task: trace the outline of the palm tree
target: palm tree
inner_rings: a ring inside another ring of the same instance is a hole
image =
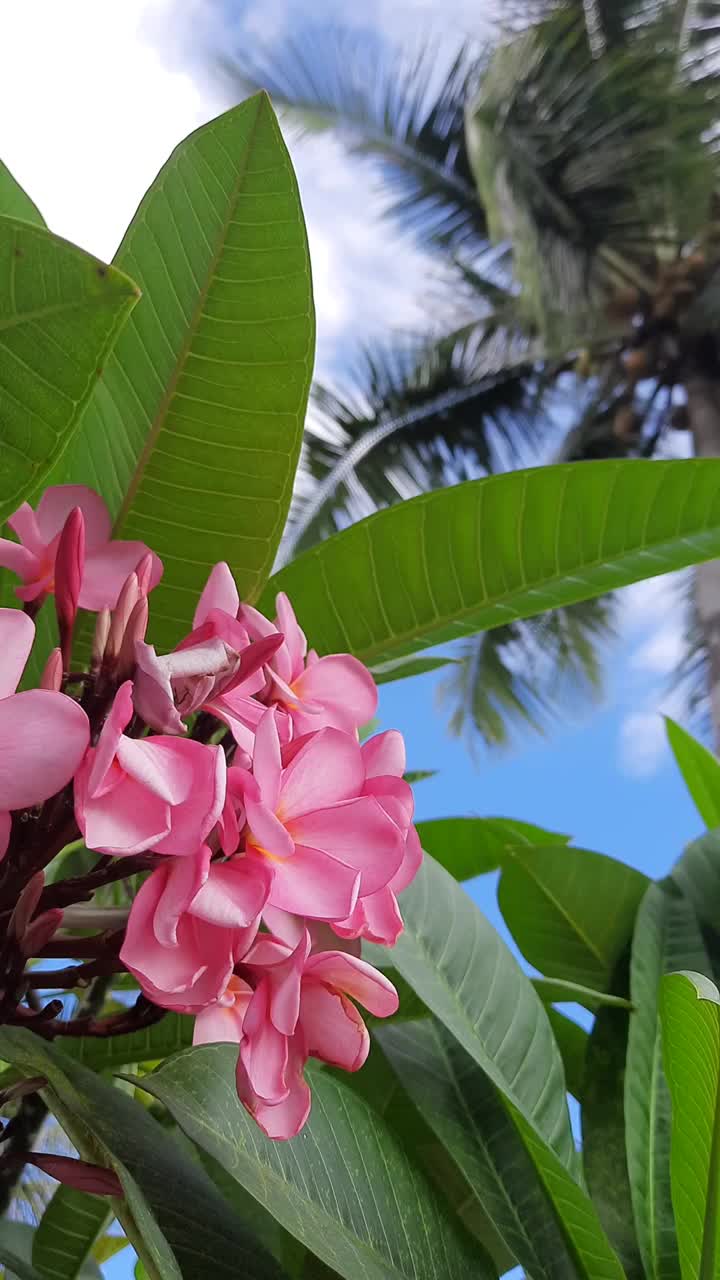
[[[304,451],[305,478],[296,495],[293,524],[282,551],[284,558],[373,509],[429,488],[527,461],[529,447],[570,460],[615,456],[653,456],[672,447],[675,429],[688,430],[696,454],[720,456],[720,201],[717,167],[719,0],[518,0],[489,48],[466,42],[440,76],[436,43],[413,59],[394,54],[376,37],[316,32],[249,65],[225,60],[232,73],[268,92],[306,130],[334,129],[358,155],[374,157],[391,196],[389,214],[436,256],[453,303],[449,328],[400,340],[377,334],[360,355],[347,390],[316,386]],[[505,741],[511,716],[536,724],[564,680],[596,685],[600,669],[596,642],[612,628],[613,601],[566,610],[531,625],[518,623],[471,641],[449,678],[454,728],[475,727],[488,742]],[[720,562],[699,569],[690,613],[693,638],[686,668],[709,705],[715,739],[720,743]]]

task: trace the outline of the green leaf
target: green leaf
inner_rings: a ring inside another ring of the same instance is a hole
[[[255,598],[269,574],[288,510],[299,451],[313,359],[314,327],[309,258],[297,184],[280,130],[266,94],[259,94],[200,128],[177,147],[144,198],[115,257],[117,265],[131,273],[143,290],[143,300],[107,365],[106,374],[85,415],[77,440],[53,479],[87,483],[101,491],[115,519],[115,536],[146,540],[164,560],[165,576],[153,595],[152,640],[165,649],[174,645],[189,625],[196,599],[211,567],[221,557],[229,562],[243,599]]]
[[[575,1280],[579,1273],[531,1160],[493,1085],[459,1044],[435,1018],[429,1018],[422,1022],[376,1029],[377,1036],[398,1077],[426,1121],[460,1169],[479,1208],[485,1211],[514,1259],[537,1280]]]
[[[498,888],[498,901],[506,923],[525,958],[546,976],[568,980],[600,990],[608,989],[617,958],[630,938],[637,908],[648,883],[647,877],[629,866],[604,855],[572,847],[539,846],[535,848],[516,848],[508,852]]]
[[[583,1098],[583,1087],[587,1049],[589,1037],[587,1031],[572,1019],[552,1007],[548,1007],[546,1011],[563,1063],[567,1089],[580,1102]]]
[[[427,780],[433,776],[437,776],[438,770],[409,770],[404,775],[404,780],[411,784],[415,784],[421,781]]]
[[[242,1224],[228,1215],[226,1203],[203,1170],[174,1143],[139,1103],[60,1051],[56,1046],[23,1029],[3,1027],[0,1031],[0,1056],[30,1075],[44,1075],[50,1085],[42,1094],[82,1157],[114,1167],[122,1184],[131,1220],[116,1201],[118,1214],[135,1247],[163,1280],[207,1280],[209,1260],[213,1276],[236,1279],[239,1270],[247,1280],[280,1280],[282,1274],[276,1264],[248,1234]]]
[[[61,1184],[57,1187],[35,1231],[32,1254],[32,1262],[48,1280],[73,1280],[82,1273],[83,1265],[90,1255],[97,1236],[104,1231],[114,1215],[105,1198],[86,1194]]]
[[[708,832],[688,844],[670,874],[669,880],[688,898],[700,920],[716,930],[720,916],[720,830]]]
[[[3,407],[0,428],[0,525],[45,478],[67,448],[102,372],[105,360],[138,297],[138,289],[128,277],[44,229],[13,217],[0,217],[0,397]]]
[[[46,224],[41,214],[31,199],[17,181],[4,163],[0,159],[0,216],[20,219],[44,227]]]
[[[392,953],[392,963],[436,1017],[442,1021],[505,1097],[515,1104],[568,1168],[575,1169],[575,1151],[568,1114],[563,1068],[544,1007],[512,953],[468,896],[439,864],[426,855],[417,878],[401,896],[405,929]]]
[[[199,1148],[192,1146],[211,1179],[225,1197],[233,1213],[239,1217],[277,1260],[289,1277],[304,1279],[305,1271],[303,1264],[310,1256],[304,1246],[282,1227],[279,1221],[265,1208],[233,1177],[215,1159]]]
[[[377,685],[431,672],[457,662],[457,660],[449,657],[428,657],[408,660],[406,659],[373,668],[372,674]]]
[[[629,989],[636,1009],[630,1020],[625,1083],[625,1106],[627,1162],[637,1234],[647,1280],[674,1280],[679,1271],[678,1242],[676,1237],[671,1194],[670,1159],[671,1101],[663,1069],[659,1010],[660,986],[663,975],[682,968],[709,972],[709,964],[695,913],[686,898],[651,884],[639,908],[633,939]]]
[[[500,866],[507,850],[518,844],[561,843],[564,837],[517,819],[459,817],[428,820],[416,824],[422,847],[459,881],[495,870]]]
[[[687,972],[668,975],[662,979],[660,1001],[664,1065],[672,1101],[671,1164],[672,1199],[683,1280],[714,1280],[720,1273],[720,1140],[720,994],[715,984],[701,974]]]
[[[571,982],[559,979],[531,978],[533,986],[544,1003],[576,1003],[593,1012],[604,1006],[624,1008],[632,1008],[631,1002],[622,997],[599,991]]]
[[[0,1244],[0,1261],[6,1268],[5,1276],[12,1276],[14,1280],[44,1280],[43,1276],[28,1263]]]
[[[422,495],[377,513],[308,550],[270,579],[259,606],[269,610],[276,592],[283,589],[294,603],[301,625],[320,654],[347,651],[371,665],[561,605],[598,596],[628,583],[720,555],[720,460],[614,461],[562,465],[512,472]]]
[[[720,764],[713,754],[678,724],[666,716],[665,722],[668,741],[689,792],[704,823],[708,829],[720,827]]]
[[[159,1060],[192,1045],[193,1017],[169,1012],[159,1022],[143,1030],[105,1038],[99,1037],[68,1037],[63,1046],[64,1054],[95,1071],[107,1071],[123,1065]]]
[[[267,1140],[238,1102],[235,1090],[236,1048],[217,1044],[188,1051],[168,1061],[138,1084],[163,1102],[185,1133],[234,1177],[298,1240],[347,1280],[394,1280],[395,1276],[416,1280],[466,1280],[467,1275],[487,1280],[494,1274],[458,1222],[452,1219],[377,1113],[323,1069],[312,1073],[313,1105],[308,1123],[292,1144]]]

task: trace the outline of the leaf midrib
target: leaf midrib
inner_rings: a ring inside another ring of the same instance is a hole
[[[118,289],[116,293],[98,294],[92,294],[76,299],[71,302],[64,302],[15,314],[7,320],[0,320],[0,333],[5,332],[53,315],[62,314],[80,309],[84,311],[92,307],[101,308],[111,306],[117,306],[118,297],[125,296],[129,299],[141,297],[140,289],[128,287],[123,290]]]
[[[205,282],[199,293],[195,307],[188,323],[186,336],[176,360],[174,368],[150,426],[145,444],[141,452],[121,506],[114,523],[113,532],[117,535],[120,531],[132,505],[141,482],[144,471],[159,434],[163,427],[169,406],[174,397],[179,379],[182,374],[202,317],[209,292],[215,277],[215,272],[224,250],[228,231],[237,203],[241,187],[246,177],[249,160],[264,105],[268,101],[266,93],[262,92],[257,95],[256,113],[250,127],[242,159],[228,199],[226,213],[219,230],[214,253],[209,264]]]
[[[601,953],[568,912],[544,883],[538,879],[529,865],[519,860],[511,848],[506,851],[516,867],[525,872],[548,902],[566,922],[594,958],[602,966],[606,977],[610,960]]]

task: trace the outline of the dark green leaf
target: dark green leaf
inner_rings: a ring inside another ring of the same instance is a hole
[[[32,1253],[33,1263],[48,1280],[73,1280],[82,1273],[83,1265],[88,1259],[97,1236],[106,1228],[114,1215],[105,1198],[86,1194],[61,1184],[57,1188],[45,1211],[35,1232]]]
[[[720,1272],[720,1234],[717,1229],[720,1213],[720,1161],[718,1157],[718,1133],[720,1129],[720,994],[714,983],[701,974],[687,972],[668,975],[662,978],[660,1002],[664,1066],[672,1100],[671,1167],[672,1200],[683,1280],[714,1280]]]
[[[0,1029],[0,1056],[29,1075],[44,1075],[50,1085],[43,1095],[82,1157],[112,1166],[119,1176],[134,1224],[133,1244],[141,1241],[143,1256],[164,1280],[207,1280],[209,1259],[213,1276],[236,1279],[240,1267],[246,1280],[281,1280],[281,1270],[237,1220],[228,1215],[225,1201],[201,1168],[181,1152],[139,1103],[61,1052],[56,1046],[21,1028]],[[124,1226],[128,1216],[118,1207]]]
[[[378,667],[373,670],[373,676],[376,684],[378,685],[427,673],[445,667],[457,660],[447,657],[429,657],[401,661],[382,667]]]
[[[544,1003],[576,1003],[593,1012],[604,1006],[612,1006],[630,1009],[632,1003],[624,998],[582,986],[576,983],[558,979],[532,978],[532,984]]]
[[[711,830],[720,826],[720,764],[713,754],[672,719],[665,717],[668,741],[691,796],[706,827]]]
[[[633,936],[630,985],[635,1011],[630,1019],[625,1086],[625,1114],[627,1162],[638,1240],[648,1280],[675,1280],[680,1269],[671,1197],[670,1152],[671,1104],[663,1069],[659,1010],[660,986],[663,975],[682,968],[709,973],[709,965],[695,912],[685,897],[654,884],[649,887],[639,909]]]
[[[136,287],[129,278],[43,228],[18,219],[0,217],[0,395],[3,404],[0,440],[2,463],[0,470],[0,525],[42,482],[69,445],[103,369],[104,362],[139,295]]]
[[[21,219],[42,226],[46,226],[43,217],[33,202],[1,160],[0,162],[0,216]]]
[[[563,1064],[567,1089],[580,1102],[583,1098],[583,1085],[588,1041],[589,1037],[587,1031],[571,1018],[549,1006],[546,1011]]]
[[[88,407],[77,441],[53,479],[89,483],[103,494],[115,519],[116,536],[147,540],[163,559],[166,574],[153,596],[152,640],[170,648],[188,628],[196,599],[211,566],[222,555],[232,567],[243,599],[258,594],[272,565],[290,501],[313,359],[314,329],[309,257],[296,181],[278,125],[266,95],[260,94],[198,129],[175,150],[146,195],[116,255],[116,263],[136,277],[145,295],[106,368],[104,381]]]
[[[689,843],[671,873],[671,879],[691,902],[698,917],[713,928],[717,928],[720,920],[720,830],[709,832]]]
[[[126,1064],[157,1061],[192,1045],[193,1020],[190,1016],[168,1012],[161,1021],[141,1031],[109,1037],[68,1037],[63,1046],[66,1055],[95,1071],[107,1071]]]
[[[438,770],[409,770],[404,775],[404,780],[413,785],[421,781],[427,780],[432,777],[437,776]]]
[[[370,665],[557,606],[592,597],[637,580],[720,555],[720,460],[696,459],[680,461],[615,461],[562,465],[509,473],[420,496],[370,517],[298,557],[270,580],[260,606],[270,610],[276,591],[283,590],[294,600],[301,624],[319,653],[350,651]]]
[[[422,846],[429,853],[458,880],[462,881],[496,869],[503,861],[506,851],[516,844],[560,843],[563,837],[527,823],[512,819],[461,817],[429,820],[416,824]]]
[[[235,1087],[236,1048],[216,1044],[191,1050],[171,1059],[138,1084],[163,1102],[186,1134],[230,1173],[293,1235],[347,1280],[390,1280],[396,1276],[420,1280],[466,1280],[467,1275],[489,1280],[493,1272],[457,1222],[453,1221],[379,1116],[353,1093],[322,1069],[312,1074],[313,1104],[310,1120],[293,1143],[273,1142],[265,1137],[238,1102]]]
[[[545,975],[565,979],[600,990],[607,989],[618,957],[630,938],[637,908],[648,882],[647,877],[625,864],[603,855],[567,846],[559,848],[544,845],[533,848],[516,848],[506,857],[498,891],[498,900],[506,923],[525,958]]]

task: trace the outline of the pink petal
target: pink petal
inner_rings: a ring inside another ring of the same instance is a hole
[[[357,1000],[371,1013],[378,1017],[389,1017],[397,1011],[399,1000],[394,986],[380,971],[361,959],[341,951],[330,951],[310,956],[305,969],[306,976],[338,989]]]
[[[80,607],[95,612],[107,607],[113,609],[117,604],[120,593],[128,577],[148,553],[148,548],[142,542],[118,541],[109,543],[94,550],[88,551],[79,601]],[[162,561],[152,552],[153,557],[150,578],[150,589],[157,585],[163,573]]]
[[[405,846],[404,835],[374,797],[365,796],[305,814],[286,824],[297,849],[300,845],[323,851],[361,873],[360,895],[371,894],[389,882],[401,865]]]
[[[333,922],[331,930],[344,940],[363,938],[376,943],[390,947],[395,945],[403,930],[403,922],[394,892],[388,887],[384,887],[372,895],[358,899],[354,911],[346,920]]]
[[[399,893],[410,884],[419,870],[423,859],[423,852],[416,829],[412,825],[407,832],[405,849],[402,864],[389,884],[394,893]]]
[[[162,660],[157,657],[154,647],[142,641],[136,643],[134,653],[136,665],[133,687],[133,700],[136,711],[145,724],[163,733],[174,734],[185,734],[186,727],[176,708],[166,660]]]
[[[132,681],[126,681],[118,690],[99,737],[98,744],[94,751],[88,785],[88,791],[91,798],[98,793],[113,762],[124,730],[133,716],[132,689]]]
[[[292,838],[282,823],[269,808],[262,804],[258,804],[248,796],[245,804],[247,820],[249,828],[248,843],[264,854],[268,854],[274,858],[286,858],[292,856],[295,846]]]
[[[254,746],[254,731],[265,709],[251,698],[239,697],[234,689],[229,695],[222,694],[214,697],[205,704],[205,709],[211,713],[228,726],[238,746],[250,760]]]
[[[287,1073],[288,1091],[287,1098],[275,1105],[267,1105],[254,1095],[250,1087],[240,1059],[238,1063],[237,1088],[240,1099],[267,1137],[277,1140],[288,1140],[298,1135],[307,1120],[311,1106],[311,1093],[303,1075],[307,1055],[302,1034],[299,1030],[289,1043]]]
[[[234,800],[228,788],[222,812],[218,821],[218,827],[221,849],[227,855],[232,855],[237,851],[240,841],[240,826]]]
[[[27,549],[36,556],[42,559],[48,545],[53,540],[54,534],[47,538],[43,537],[38,525],[35,513],[28,503],[24,502],[13,515],[8,518],[7,523]],[[61,526],[59,525],[56,531],[58,533]]]
[[[314,849],[296,845],[293,856],[273,863],[273,881],[268,904],[290,912],[316,919],[343,919],[351,913],[359,891],[360,875],[355,870]]]
[[[358,1010],[342,992],[330,988],[318,982],[304,981],[301,1004],[301,1019],[309,1054],[330,1064],[351,1072],[358,1070],[366,1060],[370,1045],[369,1034]]]
[[[263,804],[274,812],[277,808],[281,781],[281,761],[280,744],[275,714],[272,709],[268,709],[260,721],[256,731],[253,758],[253,774],[259,786]]]
[[[269,986],[266,980],[262,980],[256,989],[245,1014],[243,1031],[245,1038],[241,1047],[240,1055],[252,1089],[265,1102],[276,1103],[287,1097],[288,1091],[285,1075],[288,1057],[288,1044],[287,1037],[278,1032],[271,1022],[269,1015]]]
[[[35,636],[35,626],[31,619],[21,609],[7,608],[0,608],[0,700],[14,694],[23,672],[31,651]]]
[[[411,786],[401,778],[383,776],[367,778],[364,788],[365,794],[372,795],[402,831],[406,832],[412,820],[414,812],[414,799]]]
[[[117,745],[117,760],[126,773],[153,793],[170,804],[176,806],[186,799],[195,783],[194,756],[189,758],[175,748],[181,745],[191,745],[202,750],[202,744],[185,744],[171,737],[155,736],[143,739],[133,739],[122,736]]]
[[[165,871],[165,885],[159,898],[153,921],[153,931],[158,942],[165,946],[175,946],[178,942],[177,931],[180,918],[188,909],[207,880],[210,869],[211,850],[204,844],[195,857],[172,859]]]
[[[373,736],[364,743],[361,749],[367,777],[388,776],[402,777],[406,770],[406,756],[403,735],[398,730],[391,730]]]
[[[269,969],[267,975],[270,993],[269,1014],[274,1027],[283,1034],[289,1036],[294,1033],[299,1016],[301,992],[301,982],[304,969],[311,947],[310,933],[306,929],[294,949],[284,962]]]
[[[88,848],[118,856],[134,854],[156,847],[170,829],[170,806],[131,778],[126,778],[114,789],[94,798],[89,798],[83,788],[83,776],[79,775],[75,787],[75,810],[77,821]]]
[[[263,910],[263,919],[270,932],[294,949],[302,937],[305,930],[305,923],[302,918],[266,904]]]
[[[192,740],[174,739],[172,743],[172,752],[175,757],[191,765],[193,770],[192,786],[186,800],[172,807],[170,813],[171,831],[154,846],[157,852],[175,855],[192,855],[205,840],[219,819],[225,799],[226,775],[226,762],[223,750],[218,746],[209,746]]]
[[[199,627],[206,619],[211,609],[218,609],[236,618],[240,602],[234,579],[228,565],[224,562],[220,562],[213,567],[199,601],[193,619],[193,628]]]
[[[292,682],[303,670],[305,657],[307,650],[307,640],[297,621],[294,611],[286,594],[281,592],[276,596],[276,627],[283,635],[291,669],[285,679]]]
[[[4,857],[8,849],[11,833],[12,818],[10,812],[0,812],[0,860]]]
[[[213,924],[226,928],[247,927],[259,916],[269,894],[272,875],[269,869],[260,861],[251,863],[242,858],[226,863],[213,863],[208,876],[192,901],[191,914]],[[184,863],[188,859],[179,859]]]
[[[319,659],[294,680],[293,687],[300,700],[319,704],[329,710],[333,710],[346,724],[348,729],[367,724],[376,714],[378,702],[377,688],[369,671],[355,658],[349,655],[329,655]]]
[[[42,572],[42,564],[38,557],[26,547],[19,543],[0,537],[0,566],[16,574],[23,582],[28,583],[36,581]]]
[[[108,542],[112,529],[110,515],[102,498],[92,489],[79,485],[63,485],[47,487],[40,500],[36,511],[37,528],[45,543],[49,543],[61,530],[72,509],[79,506],[84,518],[87,550],[90,551]]]
[[[357,796],[362,788],[364,773],[359,745],[350,735],[334,729],[323,729],[310,737],[283,772],[278,816],[285,821]]]
[[[81,761],[89,742],[89,724],[84,711],[71,699],[60,693],[37,689],[4,698],[0,703],[0,811],[19,809],[37,804],[58,792],[69,782]]]
[[[247,998],[243,1001],[237,1001],[228,1006],[218,1003],[210,1005],[196,1015],[193,1034],[193,1045],[217,1043],[235,1043],[240,1044],[242,1039],[244,1014],[252,994],[251,988],[247,987]]]
[[[47,1153],[33,1153],[25,1157],[30,1163],[52,1178],[78,1191],[90,1194],[114,1196],[120,1199],[123,1195],[123,1189],[117,1175],[109,1169],[71,1157]]]

